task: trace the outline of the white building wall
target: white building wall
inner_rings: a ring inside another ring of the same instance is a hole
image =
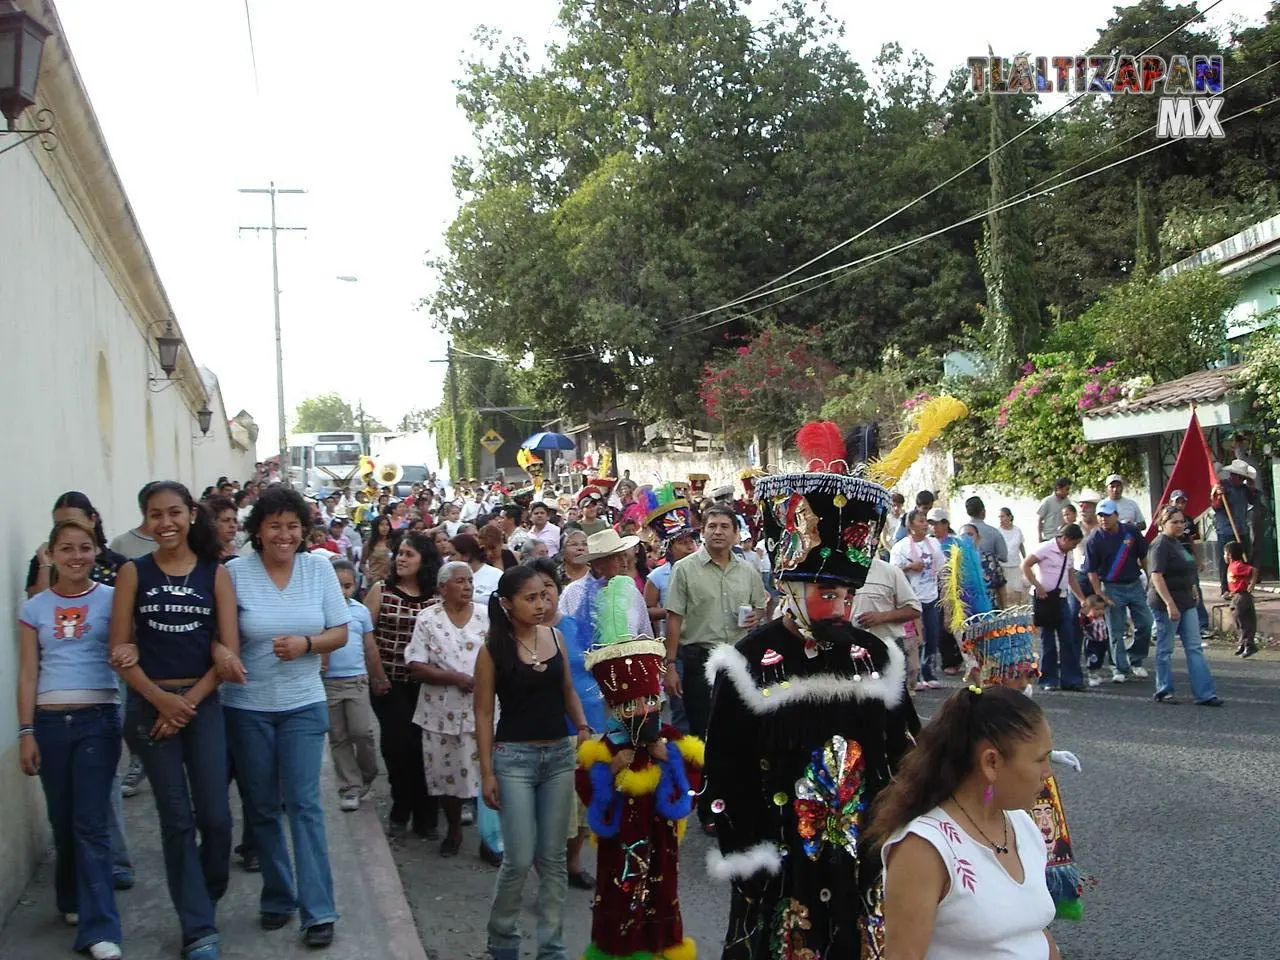
[[[64,490],[83,490],[100,511],[109,538],[137,524],[136,492],[148,479],[176,478],[198,492],[222,473],[243,480],[252,474],[254,454],[231,445],[220,397],[215,390],[208,400],[215,413],[209,441],[192,443],[199,433],[190,399],[179,384],[152,393],[147,378],[159,369],[147,340],[27,146],[0,155],[0,408],[7,412],[0,429],[9,503],[0,532],[0,709],[0,891],[0,916],[13,904],[46,844],[40,783],[21,774],[17,761],[15,693],[18,657],[15,625],[29,559],[49,531],[49,506]]]

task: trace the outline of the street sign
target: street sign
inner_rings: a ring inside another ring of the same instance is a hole
[[[490,428],[480,440],[481,446],[492,455],[504,444],[505,440],[496,430]]]

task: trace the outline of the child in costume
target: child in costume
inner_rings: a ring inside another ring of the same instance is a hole
[[[646,959],[695,960],[695,943],[684,936],[678,897],[679,840],[702,778],[703,742],[659,721],[666,651],[663,642],[647,636],[634,637],[627,627],[633,587],[628,577],[615,576],[599,594],[596,621],[596,643],[584,659],[604,697],[609,714],[605,736],[581,745],[576,789],[587,808],[587,822],[598,839],[596,891],[593,904],[592,937],[583,960]]]
[[[992,610],[983,575],[981,559],[976,544],[965,538],[951,554],[942,582],[942,601],[953,633],[960,639],[965,655],[976,660],[982,686],[1005,686],[1032,695],[1039,673],[1035,651],[1039,629],[1034,626],[1032,606]],[[1032,813],[1044,836],[1048,855],[1046,877],[1059,919],[1081,919],[1083,884],[1074,860],[1069,830],[1056,779],[1052,775],[1046,780]],[[1051,751],[1051,761],[1080,771],[1080,761],[1069,751]]]

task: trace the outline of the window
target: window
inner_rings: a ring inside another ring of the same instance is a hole
[[[361,452],[360,443],[317,444],[315,448],[315,466],[320,467],[329,467],[350,466],[358,463]]]

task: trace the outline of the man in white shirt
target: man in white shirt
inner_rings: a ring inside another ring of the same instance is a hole
[[[937,673],[939,667],[937,662],[941,625],[939,603],[939,577],[946,560],[938,541],[928,536],[927,512],[917,507],[906,518],[908,536],[894,544],[890,552],[890,564],[904,571],[920,605],[923,640],[923,653],[921,657],[921,679],[916,689],[936,689],[942,686]]]
[[[478,490],[474,493],[469,495],[465,500],[461,509],[460,518],[462,522],[474,522],[478,517],[481,511],[481,503],[482,495]]]
[[[1080,692],[1086,689],[1082,673],[1080,643],[1071,609],[1066,598],[1069,592],[1080,603],[1084,603],[1084,595],[1071,568],[1071,554],[1084,538],[1078,524],[1067,524],[1053,539],[1043,542],[1022,561],[1021,569],[1037,600],[1037,619],[1041,621],[1040,689]]]
[[[1112,474],[1107,479],[1108,497],[1115,502],[1121,522],[1134,525],[1140,530],[1145,530],[1147,522],[1137,502],[1132,499],[1123,496],[1124,484],[1123,478],[1117,474]]]
[[[587,608],[596,591],[603,588],[613,578],[623,574],[624,566],[624,554],[635,549],[639,541],[638,537],[621,537],[611,528],[589,537],[587,559],[590,565],[590,574],[568,584],[560,597],[559,608],[561,613],[575,618],[583,630],[594,631],[593,611]],[[632,585],[633,595],[628,611],[628,627],[635,636],[652,636],[652,627],[643,595]],[[594,584],[595,590],[588,589]]]
[[[549,557],[554,558],[559,555],[561,532],[560,528],[549,522],[549,509],[545,503],[538,501],[532,504],[530,510],[530,519],[532,523],[531,535],[546,544]]]

